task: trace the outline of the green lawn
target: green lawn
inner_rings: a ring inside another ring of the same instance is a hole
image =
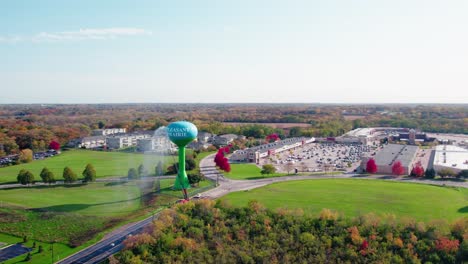
[[[84,215],[103,216],[117,216],[127,214],[140,208],[140,191],[135,182],[121,183],[123,184],[96,182],[85,185],[71,185],[41,186],[7,189],[0,190],[0,201],[2,205],[10,205],[35,209],[58,212],[71,212]]]
[[[61,259],[83,248],[110,227],[114,227],[119,223],[123,223],[143,217],[147,213],[159,207],[171,204],[182,197],[182,192],[171,189],[175,179],[160,179],[161,193],[150,200],[150,205],[143,202],[140,189],[142,185],[137,182],[117,182],[109,183],[99,182],[86,185],[60,186],[36,186],[20,188],[0,189],[0,241],[8,244],[22,242],[22,237],[27,236],[30,240],[27,245],[32,246],[32,240],[36,240],[37,245],[43,245],[45,251],[39,254],[35,248],[31,263],[48,263],[51,259],[50,248],[51,244],[46,242],[54,241],[55,260]],[[213,185],[208,181],[202,181],[199,187],[188,189],[191,195]],[[5,263],[21,263],[25,255],[9,260]],[[89,241],[75,248],[69,246],[83,241]]]
[[[462,188],[450,188],[419,184],[402,183],[373,180],[339,179],[325,179],[323,180],[308,180],[277,183],[249,191],[232,193],[222,198],[237,206],[242,206],[247,204],[249,200],[256,200],[270,208],[302,208],[306,213],[317,214],[324,208],[332,209],[342,213],[347,217],[355,216],[361,213],[368,213],[372,212],[381,215],[389,213],[399,217],[411,217],[418,220],[427,221],[434,219],[445,219],[449,221],[462,217],[468,217],[468,189]]]
[[[46,167],[54,173],[56,179],[62,179],[63,167],[68,166],[81,178],[81,174],[85,167],[88,163],[92,164],[96,169],[97,177],[116,176],[126,176],[129,168],[136,168],[142,163],[152,175],[155,171],[155,167],[159,161],[171,163],[178,161],[175,156],[169,156],[147,155],[135,153],[104,152],[85,150],[71,150],[65,151],[61,154],[57,156],[42,160],[37,160],[30,163],[0,168],[0,183],[15,182],[18,172],[22,169],[30,170],[34,174],[36,182],[41,180],[39,175],[41,170]]]
[[[267,175],[262,175],[261,173],[261,169],[255,165],[253,164],[231,164],[231,171],[228,173],[223,172],[223,173],[227,178],[239,180],[254,179],[272,177],[278,177],[288,175],[285,173],[278,173]]]

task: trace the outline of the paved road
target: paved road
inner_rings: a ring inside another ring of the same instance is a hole
[[[225,178],[216,168],[213,160],[214,154],[203,159],[200,163],[200,170],[209,180],[217,181],[219,185],[215,188],[202,193],[202,196],[206,196],[214,199],[225,195],[231,192],[237,191],[248,190],[264,186],[275,182],[279,182],[295,180],[333,178],[361,178],[361,177],[357,174],[321,175],[297,176],[291,176],[277,177],[253,180],[233,180]],[[124,228],[117,230],[111,235],[106,237],[98,243],[83,250],[59,262],[60,264],[77,263],[98,263],[121,250],[123,246],[122,242],[131,234],[142,232],[144,228],[152,222],[153,217],[149,217],[142,221],[128,225]],[[411,182],[439,185],[455,186],[468,188],[468,182],[443,182],[428,180],[417,180],[406,178],[396,178],[384,176],[368,176],[362,178],[372,180],[373,179],[381,179],[394,181]],[[111,245],[113,242],[114,246]]]
[[[123,242],[128,236],[140,233],[153,221],[154,217],[157,217],[157,214],[141,221],[127,225],[127,228],[111,236],[109,236],[99,242],[72,255],[67,258],[62,260],[56,263],[63,264],[69,264],[98,263],[104,260],[110,256],[122,250],[123,246]]]

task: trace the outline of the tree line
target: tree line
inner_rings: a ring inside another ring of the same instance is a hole
[[[216,134],[233,133],[256,138],[263,138],[267,135],[274,133],[284,136],[289,132],[294,136],[338,136],[353,128],[378,126],[387,127],[408,127],[430,132],[453,133],[461,133],[468,134],[468,109],[462,105],[323,105],[301,104],[153,104],[111,105],[50,105],[46,106],[36,105],[29,106],[21,105],[0,105],[0,112],[3,116],[0,120],[0,156],[16,154],[23,149],[38,151],[47,149],[49,143],[53,140],[64,146],[72,139],[91,135],[91,130],[112,127],[125,128],[129,131],[153,130],[177,120],[187,120],[196,124],[200,131],[208,131]],[[219,126],[222,122],[259,123],[295,123],[308,124],[309,126],[284,129],[273,128],[265,125],[257,126],[248,125],[236,126],[225,125]]]
[[[327,209],[322,210],[318,217],[305,215],[302,210],[292,210],[283,209],[273,210],[267,209],[257,202],[251,201],[247,207],[232,207],[222,201],[202,200],[179,205],[163,211],[146,232],[126,239],[124,250],[116,256],[111,258],[110,263],[332,263],[462,263],[468,259],[468,219],[462,218],[450,225],[441,222],[423,223],[412,220],[398,221],[394,216],[378,217],[373,214],[362,215],[352,219],[343,218],[337,213]]]
[[[30,185],[35,183],[35,177],[33,173],[28,170],[23,169],[18,172],[17,179],[18,183],[25,185]],[[83,177],[82,182],[86,183],[88,182],[92,182],[96,180],[96,171],[92,164],[87,164],[85,168],[82,173]],[[46,167],[44,167],[40,173],[40,177],[44,183],[51,184],[55,183],[57,181],[53,172]],[[64,167],[62,175],[65,183],[72,183],[77,181],[78,177],[76,173],[69,167]]]

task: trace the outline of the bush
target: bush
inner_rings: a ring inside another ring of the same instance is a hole
[[[262,166],[261,174],[263,175],[265,174],[267,175],[272,174],[276,172],[276,168],[272,165],[270,164],[266,164]]]
[[[452,177],[456,176],[456,174],[453,170],[446,168],[440,170],[436,173],[440,176],[444,178],[445,177]]]
[[[193,186],[198,186],[199,182],[205,179],[204,178],[198,171],[195,173],[190,173],[186,176],[188,176],[189,183]]]

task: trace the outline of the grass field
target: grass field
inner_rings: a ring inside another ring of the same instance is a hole
[[[108,183],[100,182],[84,185],[62,186],[40,186],[6,189],[0,190],[0,242],[4,242],[9,244],[23,242],[22,237],[27,236],[29,240],[27,246],[31,246],[34,239],[37,245],[43,245],[45,251],[37,254],[37,247],[33,252],[33,258],[31,263],[48,263],[51,259],[50,250],[50,241],[54,241],[55,260],[61,259],[84,247],[96,239],[96,235],[122,221],[126,222],[135,217],[143,217],[145,213],[174,202],[182,197],[182,192],[171,189],[175,179],[160,179],[161,193],[148,201],[152,204],[145,203],[141,193],[141,188],[144,184],[136,182],[112,182]],[[210,181],[202,181],[198,187],[189,189],[189,194],[193,194],[212,185]],[[25,256],[21,256],[4,263],[22,263]],[[74,243],[80,245],[75,248],[71,247]],[[84,240],[89,242],[81,245]]]
[[[126,176],[129,168],[136,168],[142,163],[152,175],[155,171],[155,167],[159,161],[173,163],[178,159],[174,156],[167,156],[147,155],[135,153],[103,152],[84,150],[71,150],[65,151],[61,154],[57,156],[42,160],[37,160],[30,163],[0,168],[0,183],[12,183],[17,181],[16,179],[18,172],[22,169],[30,170],[34,174],[36,182],[41,180],[39,175],[41,170],[46,167],[54,173],[56,179],[62,179],[63,170],[65,166],[70,167],[80,178],[83,170],[88,163],[92,164],[95,168],[97,177],[116,176]]]
[[[345,217],[351,217],[359,214],[372,212],[378,215],[393,214],[398,217],[411,217],[417,220],[428,221],[435,219],[445,219],[449,221],[462,217],[468,217],[468,189],[462,188],[457,189],[418,184],[401,183],[372,180],[338,179],[294,181],[273,184],[249,191],[232,193],[222,198],[237,206],[242,206],[247,204],[249,200],[256,200],[269,208],[302,208],[306,213],[317,214],[324,208],[332,209],[344,214]]]
[[[261,173],[261,169],[255,165],[253,164],[231,164],[231,172],[227,173],[223,173],[227,178],[239,180],[254,179],[272,177],[278,177],[288,175],[285,173],[277,173],[266,175],[262,175]]]
[[[266,175],[262,175],[260,168],[253,164],[231,164],[231,172],[227,173],[223,172],[224,175],[228,178],[238,180],[251,180],[258,179],[275,177],[290,176],[299,175],[328,174],[341,174],[341,172],[330,172],[326,173],[322,172],[312,172],[302,173],[295,174],[291,172],[290,174],[284,173],[277,173]]]
[[[84,215],[103,216],[117,216],[129,213],[136,210],[140,207],[140,191],[135,182],[124,182],[121,184],[97,182],[86,185],[75,185],[37,186],[29,188],[16,188],[0,190],[0,202],[4,205],[10,205],[41,210],[59,212],[71,212]]]

